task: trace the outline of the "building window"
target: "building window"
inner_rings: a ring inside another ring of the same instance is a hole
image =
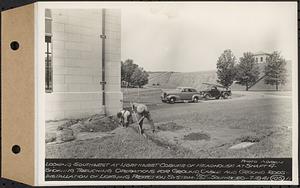
[[[256,57],[255,61],[258,62],[258,58]]]
[[[46,9],[45,12],[45,50],[46,48],[45,55],[45,90],[48,94],[49,93],[53,92],[53,74],[52,49],[52,20],[51,13],[49,9]]]
[[[263,62],[263,57],[262,58],[261,56],[260,61]]]

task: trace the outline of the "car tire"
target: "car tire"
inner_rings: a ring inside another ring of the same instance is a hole
[[[176,100],[173,96],[172,98],[170,98],[169,102],[170,104],[174,104]]]
[[[229,96],[226,92],[223,96],[223,99],[228,99],[229,97]]]
[[[206,94],[205,96],[204,94],[204,100],[208,100],[209,98],[210,97]]]
[[[199,100],[198,97],[194,97],[193,100],[194,103],[198,103]]]

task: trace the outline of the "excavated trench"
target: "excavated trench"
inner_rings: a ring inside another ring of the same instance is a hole
[[[193,141],[198,140],[202,140],[209,141],[211,139],[210,135],[207,135],[209,134],[198,132],[196,133],[192,132],[194,133],[190,133],[184,136],[184,140],[189,140]]]

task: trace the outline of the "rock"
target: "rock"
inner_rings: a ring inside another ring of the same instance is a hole
[[[244,142],[240,143],[230,147],[229,149],[237,150],[238,149],[243,149],[251,146],[255,143],[251,142]]]
[[[45,139],[45,143],[48,143],[56,141],[56,133],[46,133]]]
[[[79,122],[79,120],[77,119],[72,119],[70,120],[65,122],[57,127],[58,132],[59,131],[70,127],[75,124]]]
[[[75,135],[79,135],[77,134],[81,132],[85,129],[85,126],[80,122],[78,123],[77,123],[73,125],[70,127],[73,131],[74,136]]]
[[[57,131],[56,138],[57,142],[65,142],[75,140],[75,138],[74,133],[72,129],[61,129],[63,130]]]

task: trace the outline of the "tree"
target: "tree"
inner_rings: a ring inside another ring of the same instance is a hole
[[[121,80],[126,82],[130,85],[128,86],[136,86],[141,87],[146,84],[148,83],[148,76],[149,76],[147,72],[143,70],[143,68],[138,66],[138,65],[133,63],[133,60],[129,59],[128,58],[125,62],[121,61]]]
[[[128,59],[124,62],[121,61],[121,80],[124,81],[129,82],[127,83],[132,83],[131,76],[135,70],[137,67],[138,69],[138,65],[133,63],[133,60],[129,59]]]
[[[237,73],[236,75],[236,79],[240,85],[246,86],[246,91],[248,91],[249,87],[250,87],[255,83],[258,78],[260,73],[258,63],[255,62],[255,59],[253,54],[249,52],[247,52],[242,55],[244,56],[240,58],[240,61],[236,68]]]
[[[131,76],[132,84],[132,85],[136,86],[141,87],[144,85],[148,83],[148,78],[149,76],[147,72],[142,69],[143,68],[138,67],[138,69],[137,67]]]
[[[236,59],[230,49],[228,49],[224,51],[218,59],[217,62],[217,75],[218,79],[217,82],[227,88],[232,85],[233,82],[235,78],[236,73],[235,68],[235,63]]]
[[[268,57],[267,56],[265,69],[264,71],[266,76],[265,80],[265,84],[275,85],[277,91],[278,91],[278,87],[281,83],[283,86],[286,82],[287,75],[286,64],[286,60],[282,57],[281,57],[280,53],[275,51]]]

